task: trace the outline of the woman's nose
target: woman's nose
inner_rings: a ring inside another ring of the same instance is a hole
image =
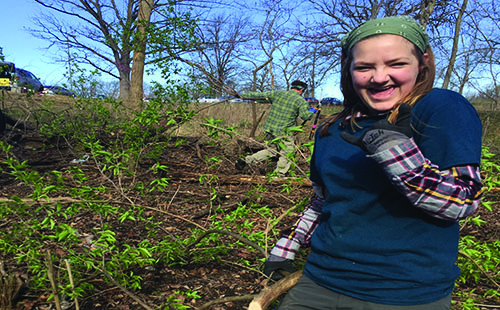
[[[383,68],[376,68],[373,72],[372,78],[372,82],[374,83],[381,84],[387,82],[389,79],[389,75],[387,71]]]

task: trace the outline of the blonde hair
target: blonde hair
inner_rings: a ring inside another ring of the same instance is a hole
[[[329,126],[341,118],[343,124],[350,122],[352,128],[359,127],[354,120],[357,113],[367,114],[369,112],[367,107],[363,102],[356,92],[353,86],[350,70],[350,66],[353,60],[352,49],[347,52],[343,50],[341,57],[341,88],[344,98],[344,109],[323,123],[321,131],[321,136],[327,135]],[[430,46],[427,47],[425,51],[429,56],[426,62],[424,55],[413,43],[413,54],[418,58],[420,70],[417,76],[416,83],[413,89],[403,98],[397,103],[388,118],[390,122],[394,122],[397,118],[399,105],[403,103],[407,103],[412,106],[433,89],[436,69],[434,55]]]

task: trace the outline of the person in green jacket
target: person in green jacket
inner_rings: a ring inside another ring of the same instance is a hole
[[[266,135],[267,144],[266,148],[258,152],[243,158],[238,159],[235,165],[238,170],[242,170],[248,165],[252,165],[272,157],[279,157],[275,172],[278,177],[282,177],[286,175],[292,163],[290,158],[294,151],[294,144],[293,133],[289,132],[289,128],[296,126],[296,121],[299,116],[304,121],[310,120],[318,109],[310,107],[306,100],[302,96],[308,86],[305,82],[297,80],[291,83],[291,89],[287,91],[283,90],[275,90],[264,92],[248,92],[240,95],[241,98],[265,99],[271,102],[271,108],[263,128]]]

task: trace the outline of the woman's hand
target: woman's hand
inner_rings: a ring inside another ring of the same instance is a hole
[[[345,132],[341,132],[340,135],[345,141],[359,147],[370,154],[374,154],[380,152],[396,145],[402,143],[411,138],[412,131],[410,122],[411,110],[411,105],[404,103],[399,106],[398,120],[392,125],[387,119],[381,120],[377,122],[360,137],[356,137]]]

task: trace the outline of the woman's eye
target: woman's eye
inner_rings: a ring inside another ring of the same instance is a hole
[[[356,71],[366,71],[370,69],[368,66],[357,66],[353,69]]]
[[[398,63],[393,63],[392,66],[395,67],[401,67],[406,65],[406,63],[402,62],[396,62]]]

